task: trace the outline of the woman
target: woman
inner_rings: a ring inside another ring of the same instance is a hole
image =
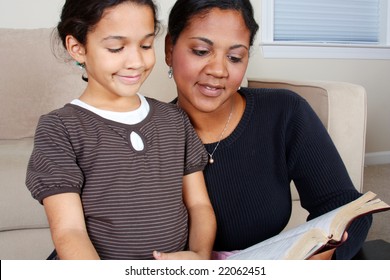
[[[214,251],[228,251],[241,250],[277,234],[286,226],[291,214],[291,202],[290,183],[292,179],[298,190],[303,207],[310,213],[307,219],[312,219],[353,200],[362,195],[354,188],[343,163],[325,128],[306,101],[293,92],[282,90],[239,88],[248,64],[249,55],[258,27],[254,19],[252,7],[249,0],[178,0],[171,11],[166,42],[166,62],[169,67],[169,75],[174,77],[178,93],[177,104],[186,112],[209,154],[209,162],[204,171],[207,187],[217,218],[217,233]],[[351,259],[364,242],[373,217],[369,216],[360,219],[349,228],[347,241],[334,252],[317,255],[317,258]]]

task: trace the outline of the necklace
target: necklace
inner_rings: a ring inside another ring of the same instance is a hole
[[[228,118],[223,130],[220,135],[219,139],[215,147],[211,153],[209,153],[207,152],[209,156],[209,163],[212,164],[214,163],[214,159],[213,156],[217,149],[220,143],[227,128],[232,116],[233,110],[233,104],[232,102],[231,110]]]

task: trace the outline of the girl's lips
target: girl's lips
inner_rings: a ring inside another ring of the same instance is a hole
[[[120,75],[116,75],[119,80],[123,83],[129,85],[131,85],[139,83],[141,78],[141,77],[140,73],[139,75],[127,76]]]
[[[223,89],[223,87],[219,86],[214,86],[202,84],[197,84],[198,87],[200,92],[205,95],[210,97],[214,97],[218,96],[222,93]]]

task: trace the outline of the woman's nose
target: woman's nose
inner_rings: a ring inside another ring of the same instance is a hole
[[[206,69],[206,73],[214,76],[220,78],[226,77],[228,74],[227,66],[227,62],[224,56],[220,55],[215,55],[209,58],[211,59],[208,62]]]

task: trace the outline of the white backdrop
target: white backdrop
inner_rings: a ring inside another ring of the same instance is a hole
[[[390,102],[390,80],[388,75],[390,67],[390,60],[352,60],[306,59],[264,59],[260,51],[255,49],[252,56],[247,75],[249,77],[306,80],[330,80],[351,82],[364,86],[368,94],[368,109],[367,132],[366,153],[375,157],[370,164],[381,163],[390,163],[390,131],[389,127],[390,113],[388,106]],[[62,7],[65,0],[0,0],[0,28],[36,28],[53,27],[57,24]],[[159,8],[159,19],[165,24],[168,13],[175,0],[155,0]],[[251,0],[258,23],[261,23],[261,0]],[[256,38],[261,38],[261,28]]]
[[[57,25],[63,4],[65,3],[65,0],[11,0],[13,1],[5,0],[0,0],[0,28],[38,28],[53,27]],[[155,0],[156,3],[159,9],[159,18],[165,23],[169,11],[175,0]]]

